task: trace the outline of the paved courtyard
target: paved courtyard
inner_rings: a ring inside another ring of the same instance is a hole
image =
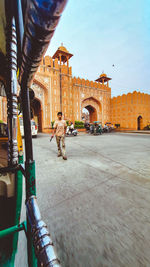
[[[57,249],[63,267],[142,267],[146,267],[150,266],[150,135],[136,134],[110,133],[99,136],[92,136],[84,134],[76,137],[68,137],[66,140],[68,159],[66,162],[61,158],[57,158],[55,139],[50,144],[48,135],[40,134],[37,139],[33,139],[34,149],[34,157],[36,161],[37,171],[37,191],[38,203],[44,220],[47,224]],[[20,233],[20,247],[16,262],[16,267],[26,266],[25,242],[24,233]],[[24,210],[21,216],[24,217]]]

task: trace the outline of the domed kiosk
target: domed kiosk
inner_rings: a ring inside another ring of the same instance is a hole
[[[102,73],[99,77],[99,78],[94,81],[99,82],[102,84],[106,83],[107,81],[107,86],[109,86],[108,82],[110,82],[108,81],[112,79],[108,77],[107,76],[105,73]]]
[[[63,61],[63,65],[66,61],[67,62],[67,66],[69,66],[69,59],[74,55],[70,53],[69,53],[67,49],[63,46],[63,42],[60,47],[59,47],[55,53],[52,58],[54,58],[52,59],[58,58],[59,62],[60,60],[60,66]]]

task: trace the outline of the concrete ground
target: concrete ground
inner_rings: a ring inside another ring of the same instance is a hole
[[[42,215],[43,219],[47,224],[57,249],[57,251],[63,267],[146,267],[150,266],[150,135],[119,133],[111,133],[100,136],[92,136],[84,134],[76,137],[66,137],[66,143],[68,159],[66,162],[61,158],[57,158],[56,151],[56,143],[54,139],[50,144],[48,135],[40,134],[37,139],[33,139],[34,151],[34,157],[36,161],[37,173],[37,192],[38,202]],[[27,266],[26,259],[26,246],[24,233],[20,233],[19,249],[16,261],[16,267],[23,267]],[[24,209],[21,216],[24,217]]]
[[[136,134],[134,133],[143,134],[150,134],[150,130],[122,130],[118,131],[120,130],[115,130],[117,132],[128,133],[132,133]]]

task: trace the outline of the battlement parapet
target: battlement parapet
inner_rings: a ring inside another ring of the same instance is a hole
[[[145,101],[147,102],[150,101],[150,95],[146,93],[143,93],[135,91],[134,92],[126,94],[120,95],[116,97],[111,98],[111,103],[114,104],[112,103],[116,104],[114,103],[121,104],[126,104],[126,102],[133,102],[137,101],[140,105],[140,103],[142,104],[144,100]],[[143,101],[142,100],[143,98]]]
[[[75,84],[79,86],[83,86],[97,89],[104,89],[109,90],[107,89],[111,90],[109,89],[111,88],[106,85],[104,85],[94,81],[89,81],[87,78],[86,80],[83,78],[78,78],[80,77],[76,78],[78,77],[73,77],[72,80],[73,84]]]
[[[67,75],[69,75],[67,74],[72,75],[72,67],[69,67],[68,69],[67,65],[63,64],[64,65],[60,65],[58,61],[58,58],[52,59],[52,57],[48,56],[44,56],[46,57],[42,58],[41,63],[39,67],[38,72],[40,72],[49,73],[51,69],[54,69],[59,70],[61,68],[62,73]]]
[[[53,61],[51,57],[50,56],[46,56],[43,58],[43,62],[44,64],[43,65],[51,67],[53,67]]]

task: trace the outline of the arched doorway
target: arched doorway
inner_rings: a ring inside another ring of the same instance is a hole
[[[88,114],[89,120],[89,122],[93,123],[92,122],[94,121],[101,120],[101,106],[100,102],[96,99],[92,97],[88,98],[82,101],[82,115],[84,111],[85,114],[84,110],[86,109]],[[85,115],[84,116],[85,118]]]
[[[85,108],[83,108],[82,111],[82,119],[85,123],[89,123],[90,121],[89,111]]]
[[[97,121],[97,113],[96,109],[92,106],[90,105],[88,105],[84,107],[82,111],[83,112],[84,110],[84,114],[85,112],[87,114],[86,119],[87,122],[90,122]],[[86,112],[85,111],[86,109],[88,111]]]
[[[141,130],[143,127],[143,119],[141,115],[137,118],[137,126],[138,130]]]
[[[35,120],[35,121],[38,126],[38,131],[41,132],[42,132],[42,117],[41,102],[36,98],[32,101],[31,106],[31,118]]]

